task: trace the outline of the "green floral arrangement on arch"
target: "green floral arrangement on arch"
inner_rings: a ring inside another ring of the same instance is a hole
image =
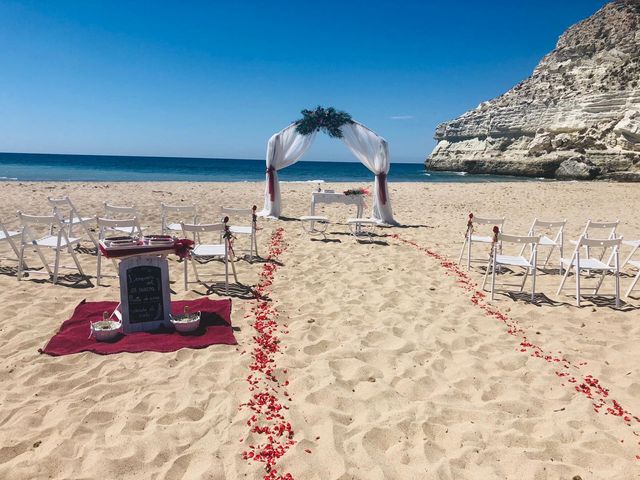
[[[342,133],[340,129],[344,125],[354,123],[351,116],[347,113],[343,111],[337,111],[334,107],[324,108],[319,106],[314,110],[303,109],[301,112],[304,117],[294,122],[296,125],[296,131],[302,135],[308,135],[316,131],[323,131],[332,138],[342,138]]]

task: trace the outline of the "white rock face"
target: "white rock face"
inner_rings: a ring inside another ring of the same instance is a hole
[[[608,4],[589,18],[571,27],[560,37],[555,50],[543,58],[531,76],[501,96],[481,104],[475,109],[437,127],[435,137],[439,142],[425,164],[429,169],[467,171],[474,173],[494,173],[554,177],[563,161],[581,155],[590,167],[582,170],[574,166],[567,171],[589,171],[589,177],[613,178],[640,179],[640,0],[617,0]]]

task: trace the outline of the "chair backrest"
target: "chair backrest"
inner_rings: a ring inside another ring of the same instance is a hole
[[[228,216],[237,218],[242,217],[247,219],[253,223],[257,209],[255,205],[251,208],[236,208],[220,206],[220,213],[224,216]]]
[[[168,205],[161,202],[161,209],[163,214],[168,213],[186,213],[195,215],[197,210],[195,205]]]
[[[499,233],[497,238],[498,242],[507,243],[512,243],[522,245],[537,245],[540,240],[540,236],[519,236],[507,234]]]
[[[38,225],[43,226],[56,226],[60,225],[60,218],[56,215],[43,216],[29,215],[18,211],[17,214],[21,225],[24,226]]]
[[[493,225],[497,225],[501,227],[503,227],[505,220],[504,218],[493,218],[495,219],[490,218],[474,216],[471,221],[475,224],[481,224],[486,225],[488,224]]]
[[[130,218],[124,219],[117,219],[98,217],[97,219],[97,223],[99,230],[99,238],[104,239],[105,234],[109,229],[120,228],[131,228],[132,234],[136,232],[141,233],[141,228],[138,221],[137,217]]]
[[[619,224],[619,220],[614,221],[602,222],[595,222],[589,219],[583,231],[582,236],[587,237],[591,236],[590,233],[591,230],[610,230],[608,237],[610,239],[615,238],[616,234],[616,230]]]
[[[215,232],[220,232],[225,230],[225,223],[205,224],[189,224],[181,223],[182,228],[185,233],[189,232],[194,234],[198,233]]]
[[[49,215],[45,216],[24,214],[18,210],[17,214],[22,231],[21,241],[22,245],[25,245],[36,240],[36,232],[31,228],[46,227],[46,231],[51,235],[54,235],[58,237],[58,243],[63,237],[69,239],[61,223],[60,218],[56,215]]]
[[[58,198],[52,197],[48,197],[48,200],[49,204],[55,208],[60,207],[67,207],[71,208],[72,205],[68,196],[64,196],[66,197]]]
[[[168,205],[161,202],[161,229],[163,233],[166,233],[168,221],[171,215],[176,215],[180,223],[184,220],[191,220],[195,225],[197,222],[197,210],[195,205]],[[183,218],[186,214],[191,218]]]
[[[105,215],[111,216],[114,215],[129,215],[129,218],[134,217],[139,217],[139,215],[136,206],[119,206],[111,204],[104,202],[104,209]]]
[[[533,223],[531,229],[533,230],[537,227],[545,228],[550,229],[556,229],[554,228],[563,229],[566,225],[567,221],[566,219],[554,221],[547,221],[536,218]]]
[[[598,247],[607,249],[610,248],[618,249],[622,241],[622,237],[619,237],[611,239],[597,239],[581,236],[578,242],[578,246],[587,246],[593,248]]]
[[[221,206],[220,208],[220,212],[227,215],[234,216],[242,216],[251,215],[253,211],[253,209],[241,208],[234,208]]]
[[[563,240],[564,231],[567,221],[566,219],[562,220],[558,220],[550,221],[542,220],[535,218],[531,227],[528,234],[534,236],[541,231],[550,233],[555,231],[555,237],[552,239],[557,242]]]

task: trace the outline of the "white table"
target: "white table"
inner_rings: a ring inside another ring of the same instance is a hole
[[[310,211],[310,216],[315,216],[315,208],[317,204],[323,203],[327,204],[332,203],[340,203],[348,205],[356,205],[357,209],[357,218],[362,218],[364,209],[364,199],[362,195],[345,195],[344,193],[328,192],[313,192],[312,195]]]

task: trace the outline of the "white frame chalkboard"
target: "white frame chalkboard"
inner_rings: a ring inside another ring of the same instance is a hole
[[[119,265],[119,271],[122,321],[124,333],[128,333],[154,330],[162,326],[171,327],[170,318],[170,292],[168,266],[167,258],[148,255],[143,256],[134,256],[122,260]],[[127,277],[127,273],[130,269],[142,266],[147,267],[156,267],[160,269],[163,315],[162,320],[135,322],[131,322],[130,314],[129,295],[129,288]]]

